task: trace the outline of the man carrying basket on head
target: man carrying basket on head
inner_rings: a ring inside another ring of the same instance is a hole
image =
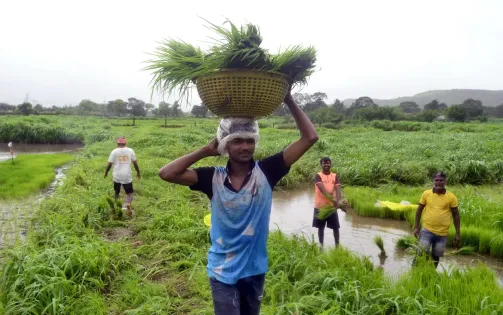
[[[165,181],[187,186],[192,190],[204,192],[211,201],[211,228],[210,232],[211,244],[208,255],[207,271],[211,285],[215,314],[235,315],[233,314],[259,314],[264,287],[265,274],[268,270],[267,242],[273,189],[280,179],[288,173],[290,168],[318,139],[314,126],[288,93],[285,102],[291,113],[301,134],[300,138],[282,151],[259,161],[253,159],[255,148],[259,138],[257,121],[252,118],[223,118],[217,132],[217,137],[204,147],[171,162],[160,169],[159,176]],[[229,157],[226,167],[203,167],[192,169],[191,165],[206,157],[222,155]]]

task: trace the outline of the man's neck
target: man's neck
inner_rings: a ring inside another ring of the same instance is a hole
[[[328,175],[332,172],[330,170],[324,171],[326,170],[321,171],[326,175]]]
[[[233,177],[234,176],[239,176],[237,177],[245,176],[250,172],[251,168],[251,164],[250,162],[246,163],[241,163],[235,162],[231,160],[229,166],[230,170],[229,170]]]
[[[440,194],[444,194],[446,193],[446,189],[445,187],[441,188],[438,188],[438,189],[434,187],[433,190],[434,193]]]

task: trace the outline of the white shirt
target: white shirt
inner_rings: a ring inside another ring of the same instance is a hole
[[[124,184],[128,184],[132,182],[132,178],[131,163],[136,160],[136,156],[134,151],[130,148],[124,147],[126,148],[117,148],[112,151],[109,157],[109,163],[113,163],[113,181],[117,183]]]

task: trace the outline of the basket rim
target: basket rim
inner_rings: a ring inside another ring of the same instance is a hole
[[[242,68],[225,68],[227,69],[223,69],[215,70],[213,73],[200,76],[197,78],[192,81],[194,81],[198,82],[200,78],[207,78],[217,74],[224,73],[230,73],[234,72],[241,73],[252,73],[267,74],[271,74],[280,76],[287,80],[289,85],[293,85],[293,79],[291,78],[287,75],[280,72],[267,70],[254,69]]]

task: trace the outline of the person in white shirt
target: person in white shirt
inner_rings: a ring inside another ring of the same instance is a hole
[[[132,216],[131,203],[133,199],[133,194],[132,173],[130,165],[133,164],[137,173],[137,179],[140,179],[140,172],[135,153],[133,149],[125,147],[127,142],[125,136],[117,139],[118,148],[114,149],[109,156],[108,163],[104,176],[106,178],[113,164],[113,180],[116,200],[119,197],[121,185],[123,186],[127,196],[126,213],[128,216]]]

